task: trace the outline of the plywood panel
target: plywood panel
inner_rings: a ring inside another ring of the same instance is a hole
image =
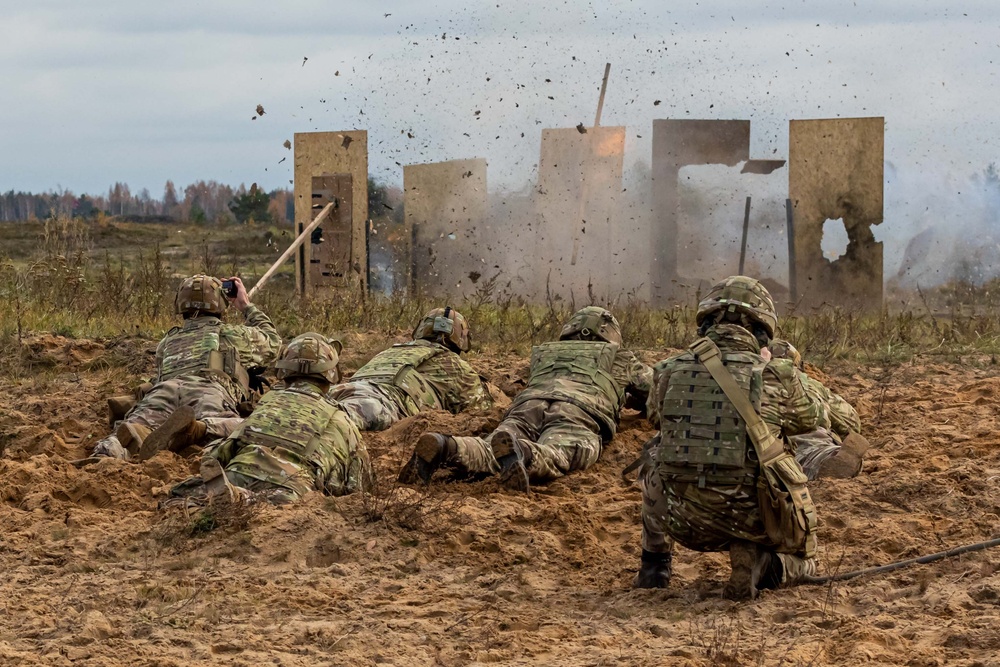
[[[789,131],[789,195],[794,207],[795,285],[802,307],[813,308],[826,304],[867,309],[880,309],[882,301],[883,247],[875,239],[871,227],[882,223],[883,216],[884,118],[875,117],[791,121]],[[842,219],[849,241],[846,253],[834,262],[822,255],[821,244],[825,221]]]
[[[678,120],[662,119],[653,121],[652,164],[654,220],[650,230],[653,255],[650,271],[652,282],[651,302],[655,305],[666,305],[682,298],[679,280],[677,255],[678,221],[678,179],[681,168],[689,165],[722,164],[732,166],[749,159],[750,120]]]
[[[403,166],[405,219],[411,235],[411,290],[424,296],[461,298],[470,295],[487,270],[487,250],[482,238],[482,230],[487,214],[487,162],[482,158]]]
[[[366,223],[368,216],[367,176],[368,164],[367,131],[361,130],[353,131],[296,133],[294,137],[294,162],[295,218],[297,224],[307,224],[312,218],[312,177],[345,173],[352,176],[352,220],[351,283],[367,288],[367,262]],[[301,285],[302,277],[307,274],[299,268],[296,272],[300,289],[308,290],[311,285]],[[310,244],[306,244],[305,255],[310,252]]]
[[[601,296],[607,295],[619,269],[616,263],[616,248],[632,239],[621,239],[614,225],[617,198],[621,191],[625,136],[625,127],[592,127],[581,133],[578,129],[546,129],[542,131],[537,197],[535,263],[540,284],[534,287],[544,291],[546,279],[555,294],[583,299],[590,290]]]

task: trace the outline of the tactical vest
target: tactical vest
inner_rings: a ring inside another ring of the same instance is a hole
[[[706,368],[691,352],[686,352],[675,360],[660,408],[661,442],[656,453],[662,473],[677,481],[697,484],[699,488],[714,484],[726,485],[753,484],[759,469],[748,437],[747,424]],[[759,413],[763,381],[762,376],[763,360],[757,355],[745,352],[722,353],[722,361],[741,389],[747,393],[755,410]]]
[[[619,348],[616,344],[596,341],[567,340],[544,343],[532,349],[530,375],[527,387],[518,397],[518,402],[530,399],[558,400],[568,402],[578,406],[598,421],[602,428],[602,437],[608,442],[616,432],[620,408],[624,398],[624,388],[620,387],[613,374],[614,361]]]
[[[246,370],[240,363],[235,349],[227,343],[220,333],[224,325],[219,319],[212,322],[194,324],[193,319],[181,327],[176,327],[170,330],[162,342],[160,366],[158,370],[158,383],[186,375],[221,378],[234,394],[234,398],[238,401],[245,399],[249,393],[249,377]]]
[[[252,414],[231,437],[247,444],[254,444],[271,448],[280,447],[293,451],[306,460],[311,460],[315,444],[327,425],[340,409],[338,405],[315,393],[293,387],[269,392],[263,396]]]
[[[441,400],[433,387],[417,370],[420,365],[439,354],[449,352],[443,347],[419,344],[412,342],[396,345],[378,354],[352,376],[351,381],[362,380],[376,384],[384,384],[396,386],[409,396],[417,405],[420,410],[443,409]]]

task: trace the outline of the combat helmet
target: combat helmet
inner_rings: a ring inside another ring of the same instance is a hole
[[[777,324],[777,316],[772,298],[767,289],[756,279],[744,276],[731,276],[714,285],[708,293],[699,303],[695,322],[700,326],[708,316],[720,312],[740,314],[761,325],[766,331],[769,338],[773,338]]]
[[[560,334],[560,340],[564,340],[579,336],[586,338],[595,337],[609,343],[621,345],[622,341],[621,326],[615,317],[606,309],[596,306],[588,306],[577,311],[564,325]]]
[[[335,384],[339,381],[339,354],[342,349],[341,341],[329,339],[317,333],[309,332],[295,337],[281,352],[279,360],[275,362],[276,376],[280,381],[298,376],[310,376]]]
[[[463,315],[449,306],[433,309],[424,316],[414,329],[412,337],[415,341],[421,339],[439,342],[456,352],[465,352],[470,349],[471,341],[471,332],[468,324]]]
[[[217,278],[200,274],[184,279],[178,289],[175,299],[175,312],[182,315],[205,314],[220,316],[228,306],[223,290],[221,281]]]

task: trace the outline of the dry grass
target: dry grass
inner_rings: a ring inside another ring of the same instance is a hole
[[[173,292],[182,276],[201,271],[218,274],[242,273],[251,284],[286,240],[287,230],[239,227],[195,228],[100,221],[52,220],[44,222],[0,225],[5,256],[0,257],[0,373],[24,375],[19,343],[28,332],[48,332],[65,336],[119,340],[136,337],[155,340],[178,321],[172,311]],[[875,365],[894,364],[921,354],[994,356],[1000,345],[1000,281],[979,287],[960,283],[912,295],[909,303],[894,294],[898,309],[866,314],[831,308],[814,314],[782,318],[779,332],[803,350],[808,360],[823,364],[840,358]],[[285,337],[310,329],[336,336],[361,330],[386,340],[406,335],[414,321],[434,304],[423,300],[339,292],[322,299],[300,300],[294,296],[290,276],[280,274],[256,300]],[[585,303],[571,303],[549,295],[544,304],[531,304],[501,287],[498,279],[485,279],[463,309],[473,326],[475,346],[482,350],[527,352],[531,345],[555,337],[567,316]],[[631,295],[604,304],[620,315],[626,346],[649,349],[679,348],[688,342],[694,330],[694,307],[653,309]]]

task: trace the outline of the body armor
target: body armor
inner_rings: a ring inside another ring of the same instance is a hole
[[[751,459],[747,424],[707,369],[690,351],[677,358],[660,407],[661,421],[661,441],[656,455],[664,475],[678,482],[696,484],[700,488],[713,485],[734,485],[754,482],[759,470],[755,453]],[[722,353],[722,361],[742,391],[746,392],[755,410],[759,413],[763,382],[762,377],[763,360],[757,355],[745,352]]]
[[[417,405],[420,410],[435,409],[443,409],[442,404],[434,388],[417,370],[420,365],[439,354],[449,353],[444,347],[433,344],[422,344],[411,342],[396,345],[378,354],[352,376],[351,381],[363,380],[371,383],[393,385],[405,392]]]
[[[618,417],[624,396],[624,389],[619,386],[612,373],[615,357],[619,348],[617,345],[598,341],[568,340],[544,343],[532,349],[530,375],[527,387],[518,397],[518,401],[530,399],[559,400],[575,404],[596,419],[601,424],[604,441],[610,440],[616,432]]]
[[[231,438],[238,438],[242,444],[254,444],[270,448],[280,447],[293,452],[305,460],[311,460],[314,444],[327,425],[340,409],[337,405],[318,394],[292,387],[278,391],[269,392],[261,399],[252,415]]]
[[[205,377],[222,377],[233,387],[237,401],[246,399],[249,389],[249,376],[239,361],[235,349],[227,344],[221,334],[223,324],[219,319],[196,318],[185,322],[184,326],[171,329],[161,344],[161,358],[157,382],[161,382],[186,375],[195,375]]]

